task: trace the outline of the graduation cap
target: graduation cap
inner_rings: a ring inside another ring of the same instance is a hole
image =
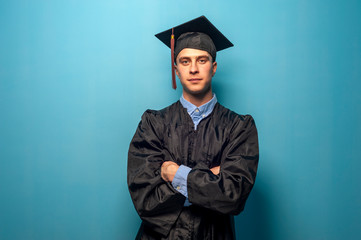
[[[181,50],[185,48],[190,48],[202,50],[207,51],[212,57],[214,62],[216,58],[216,52],[234,46],[205,16],[202,16],[167,30],[157,34],[155,36],[166,45],[171,49],[172,78],[172,85],[174,89],[176,89],[176,85],[174,67],[174,63],[175,59]]]

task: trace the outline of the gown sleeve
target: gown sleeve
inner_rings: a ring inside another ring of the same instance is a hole
[[[204,163],[197,164],[188,175],[188,195],[189,201],[193,204],[205,207],[221,213],[236,215],[240,213],[244,208],[247,198],[251,191],[255,181],[259,156],[258,141],[257,130],[253,118],[247,114],[243,120],[241,117],[237,118],[230,131],[229,138],[222,155],[219,175],[214,175]]]
[[[167,235],[180,214],[186,198],[172,187],[171,184],[165,181],[161,178],[160,170],[162,163],[166,160],[171,160],[170,155],[164,150],[161,138],[163,131],[163,125],[156,114],[149,110],[143,114],[142,119],[130,144],[128,155],[128,163],[127,176],[128,186],[132,200],[137,212],[143,221],[143,223],[155,231],[165,236]]]

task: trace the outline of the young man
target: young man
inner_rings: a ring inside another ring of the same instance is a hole
[[[159,111],[148,110],[144,113],[130,145],[128,159],[128,186],[135,208],[143,221],[136,239],[235,239],[233,216],[238,214],[243,210],[247,198],[254,184],[259,157],[257,131],[253,118],[249,115],[239,115],[220,105],[212,91],[212,78],[217,71],[216,52],[233,45],[203,16],[156,35],[161,40],[171,47],[174,53],[175,69],[183,88],[183,95],[179,101]],[[176,39],[175,49],[170,39]]]

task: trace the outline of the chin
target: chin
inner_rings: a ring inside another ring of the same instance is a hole
[[[209,89],[201,88],[187,88],[187,92],[190,94],[195,95],[204,95],[209,92]]]

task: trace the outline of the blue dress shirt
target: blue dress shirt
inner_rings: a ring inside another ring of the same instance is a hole
[[[215,94],[213,94],[213,98],[208,102],[198,107],[188,101],[184,99],[183,94],[180,100],[180,101],[183,107],[186,108],[188,113],[192,119],[192,120],[194,124],[194,129],[196,130],[198,125],[201,121],[203,119],[210,115],[212,112],[216,103],[217,103],[217,99]],[[186,201],[184,205],[184,206],[188,206],[192,204],[188,201],[187,182],[187,177],[189,173],[192,169],[184,165],[181,165],[177,171],[172,182],[173,187],[182,194],[186,197]]]

